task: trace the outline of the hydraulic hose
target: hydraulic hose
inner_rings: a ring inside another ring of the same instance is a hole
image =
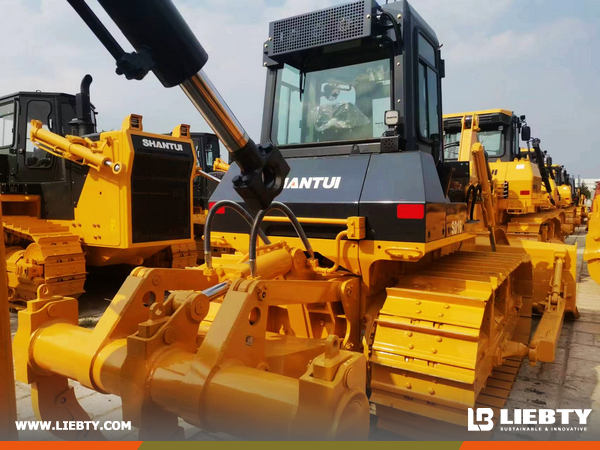
[[[390,13],[386,11],[383,11],[381,15],[387,17],[391,22],[396,36],[398,48],[399,50],[399,54],[402,54],[403,50],[403,40],[400,28],[400,26],[396,20],[396,18]]]
[[[273,202],[270,207],[259,212],[254,221],[250,235],[249,260],[252,278],[256,276],[257,239],[259,234],[262,232],[261,227],[263,220],[268,213],[272,211],[277,210],[287,216],[304,245],[305,249],[310,254],[310,259],[314,259],[314,252],[310,243],[304,231],[302,226],[290,208],[281,202]]]
[[[246,221],[252,228],[253,224],[253,218],[242,206],[235,202],[230,200],[221,200],[213,205],[209,212],[205,225],[204,248],[205,262],[208,268],[212,268],[212,256],[211,235],[212,223],[218,210],[224,207],[235,211],[246,220]],[[266,244],[270,244],[270,240],[262,230],[259,230],[260,237]]]

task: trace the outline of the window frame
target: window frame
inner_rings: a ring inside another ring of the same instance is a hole
[[[417,62],[415,70],[415,75],[417,82],[417,87],[419,86],[421,65],[425,66],[425,87],[427,95],[425,106],[426,107],[425,116],[427,120],[428,129],[431,129],[429,121],[430,117],[429,104],[430,100],[429,93],[428,68],[434,72],[436,77],[436,91],[437,97],[436,101],[439,106],[440,102],[440,96],[441,92],[440,85],[440,72],[439,68],[440,64],[439,51],[436,50],[436,46],[426,34],[422,31],[420,27],[416,27],[415,32],[417,44]],[[417,101],[415,102],[416,114],[416,123],[417,135],[420,140],[427,144],[432,144],[433,140],[421,133],[421,116],[420,93],[418,91]],[[421,54],[421,46],[420,37],[428,43],[433,48],[435,57],[435,66],[432,66],[430,62]],[[438,133],[443,143],[443,123],[440,110],[438,112]]]
[[[14,98],[4,103],[0,103],[0,107],[6,105],[8,105],[12,103],[13,107],[13,112],[12,110],[13,118],[13,125],[12,140],[10,144],[4,145],[0,145],[0,149],[9,149],[14,147],[16,140],[18,123],[17,122],[17,117],[18,107],[17,100]]]

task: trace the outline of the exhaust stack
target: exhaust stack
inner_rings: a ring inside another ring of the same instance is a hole
[[[94,121],[92,118],[92,110],[90,96],[90,86],[93,80],[91,75],[87,74],[81,81],[80,92],[76,96],[76,110],[77,118],[76,118],[69,122],[72,134],[78,136],[83,136],[95,133],[96,131],[96,126]]]

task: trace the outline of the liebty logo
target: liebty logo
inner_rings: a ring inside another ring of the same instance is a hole
[[[474,411],[471,407],[468,410],[468,431],[491,431],[494,426],[492,419],[494,414],[493,410],[490,408],[477,408],[477,413],[476,424],[474,418]],[[480,423],[485,422],[484,425]]]
[[[514,409],[512,417],[510,419],[507,409],[501,409],[498,425],[510,425],[511,427],[522,426],[517,428],[525,428],[531,431],[585,431],[585,428],[571,426],[565,427],[571,425],[571,421],[572,417],[577,416],[578,420],[578,425],[587,425],[587,419],[592,410],[590,409],[559,409],[555,410],[549,409]],[[468,431],[491,431],[494,427],[494,411],[490,408],[468,408]],[[553,425],[563,425],[563,427],[547,427]]]

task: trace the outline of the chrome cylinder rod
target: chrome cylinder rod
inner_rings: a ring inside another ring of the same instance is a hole
[[[243,148],[250,140],[248,135],[228,106],[205,73],[201,70],[197,74],[180,84],[180,86],[191,101],[230,153],[233,153]]]

